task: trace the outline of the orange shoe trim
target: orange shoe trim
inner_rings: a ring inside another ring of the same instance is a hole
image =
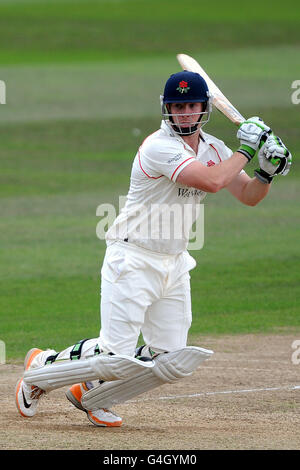
[[[28,360],[26,366],[25,370],[29,370],[28,369],[30,366],[32,362],[37,355],[43,351],[41,349],[37,349],[33,351]]]
[[[118,427],[122,425],[122,420],[121,420],[114,422],[109,422],[100,420],[93,415],[91,411],[88,411],[88,413],[92,418],[94,421],[100,424],[102,424],[108,427]]]
[[[17,385],[16,390],[15,398],[16,400],[16,404],[19,412],[23,417],[28,418],[30,417],[26,415],[21,411],[18,400],[18,396],[19,390],[21,386],[23,378],[22,380],[21,378]]]
[[[71,386],[69,390],[77,400],[77,401],[81,402],[82,394],[81,388],[80,384],[75,384]]]

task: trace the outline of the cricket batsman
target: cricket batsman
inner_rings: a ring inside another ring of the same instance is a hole
[[[213,354],[211,350],[187,345],[188,333],[192,320],[190,284],[190,272],[197,264],[187,250],[190,230],[198,216],[200,204],[208,193],[215,193],[225,188],[244,205],[255,206],[267,196],[274,176],[287,174],[291,165],[291,155],[284,144],[259,117],[252,117],[241,124],[237,132],[237,150],[233,153],[220,139],[202,131],[209,119],[212,108],[210,94],[205,80],[198,73],[182,71],[170,76],[166,82],[161,100],[162,119],[161,128],[146,138],[139,148],[133,162],[126,204],[106,234],[107,248],[101,272],[101,327],[99,338],[84,339],[60,352],[33,348],[27,353],[24,363],[24,373],[17,384],[15,393],[17,409],[23,417],[35,416],[40,397],[58,387],[71,386],[65,394],[73,405],[86,413],[89,420],[96,426],[121,426],[123,420],[109,408],[166,383],[173,383],[192,374],[201,363]],[[246,173],[245,167],[257,154],[258,164],[252,178]],[[141,333],[144,345],[136,347]]]

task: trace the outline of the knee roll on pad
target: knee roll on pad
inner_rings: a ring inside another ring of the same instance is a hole
[[[180,350],[159,355],[155,360],[155,365],[152,370],[153,374],[163,381],[165,383],[172,383],[172,382],[185,377],[191,375],[201,362],[209,358],[213,353],[213,351],[197,347],[191,347],[187,347]]]
[[[172,383],[177,381],[192,374],[201,362],[210,358],[213,353],[213,351],[197,347],[190,346],[177,351],[161,354],[154,359],[154,367],[142,371],[136,375],[125,380],[118,380],[114,382],[105,382],[94,388],[84,393],[82,399],[82,404],[85,409],[94,410],[101,408],[109,408],[116,404],[123,403],[126,401],[166,383]]]

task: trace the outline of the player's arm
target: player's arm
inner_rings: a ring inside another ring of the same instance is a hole
[[[250,206],[254,206],[258,204],[261,200],[265,198],[269,191],[271,184],[265,184],[255,177],[251,178],[245,173],[241,173],[234,178],[227,186],[227,188],[232,195],[241,202],[246,205]]]
[[[177,182],[203,190],[207,192],[217,192],[230,184],[237,176],[244,167],[255,155],[263,135],[271,130],[259,117],[253,117],[241,124],[237,133],[237,137],[240,141],[240,147],[230,158],[217,165],[206,167],[197,161],[191,163],[181,171],[177,178]]]
[[[248,159],[240,152],[235,152],[229,159],[224,161],[217,165],[207,167],[198,161],[194,161],[184,168],[179,174],[175,182],[191,187],[193,187],[208,192],[215,193],[225,187],[237,176],[247,163]]]

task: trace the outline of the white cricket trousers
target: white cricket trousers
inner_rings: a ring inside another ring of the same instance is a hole
[[[140,333],[142,333],[144,343],[151,347],[155,352],[169,351],[180,349],[186,346],[188,331],[190,327],[192,318],[191,305],[190,280],[189,271],[196,266],[195,260],[186,251],[177,255],[162,254],[141,248],[127,242],[119,241],[108,246],[101,271],[101,325],[99,343],[100,348],[118,354],[134,355]]]

